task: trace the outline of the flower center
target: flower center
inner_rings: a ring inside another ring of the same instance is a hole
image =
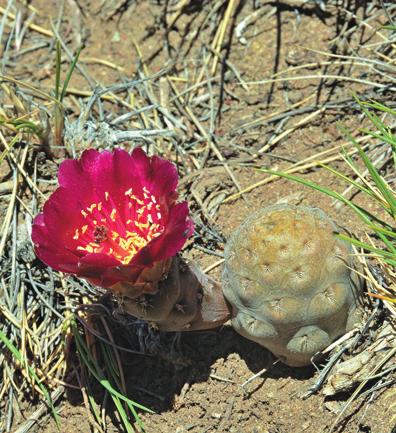
[[[97,225],[94,231],[94,236],[95,242],[100,244],[106,240],[107,240],[108,230],[109,229],[105,226],[101,225],[98,226]]]
[[[143,197],[137,197],[131,188],[124,192],[122,203],[115,204],[109,193],[105,192],[103,200],[93,203],[80,211],[85,221],[82,225],[75,229],[73,238],[78,244],[76,250],[87,253],[99,253],[106,254],[115,258],[123,264],[128,264],[136,254],[152,240],[163,232],[164,228],[160,207],[155,198],[146,187],[143,187]]]

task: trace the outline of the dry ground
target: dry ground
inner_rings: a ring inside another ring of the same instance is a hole
[[[336,147],[348,142],[336,123],[341,122],[357,135],[362,120],[352,100],[352,92],[392,102],[392,93],[384,69],[362,60],[352,65],[350,56],[381,61],[395,55],[390,43],[380,54],[376,50],[382,42],[380,26],[388,20],[377,2],[329,2],[325,11],[314,5],[296,1],[192,1],[187,2],[149,1],[33,1],[29,4],[37,10],[32,22],[50,30],[50,18],[73,53],[83,41],[85,45],[79,62],[93,82],[106,86],[114,85],[145,70],[148,75],[158,73],[165,67],[169,69],[170,81],[155,80],[155,92],[163,98],[159,101],[186,125],[186,131],[177,130],[179,149],[161,138],[150,143],[151,148],[178,162],[181,176],[181,193],[190,199],[198,230],[195,242],[188,245],[186,256],[195,260],[217,278],[221,276],[221,257],[224,239],[253,209],[283,201],[320,206],[341,225],[358,234],[364,231],[348,208],[335,206],[330,199],[290,182],[279,180],[252,187],[267,177],[256,168],[283,169],[321,152],[329,152],[315,159],[334,158],[335,167],[342,167]],[[123,356],[127,373],[127,390],[133,399],[153,409],[154,415],[141,414],[149,433],[213,432],[256,433],[315,433],[328,431],[349,395],[340,395],[328,402],[320,392],[306,399],[301,397],[315,378],[315,368],[294,369],[277,363],[269,352],[237,335],[228,324],[218,331],[183,335],[175,346],[165,346],[174,351],[168,358]],[[53,88],[55,70],[52,38],[28,28],[20,48],[13,45],[3,73],[47,91]],[[387,413],[387,389],[374,393],[372,397],[358,399],[349,407],[334,431],[353,433],[390,433],[393,426]],[[92,426],[79,392],[70,391],[60,400],[61,432],[90,432]],[[70,108],[69,119],[79,115],[81,98],[92,89],[79,70],[72,77],[66,101]],[[56,149],[51,158],[41,158],[37,168],[39,179],[54,180],[57,166],[64,156],[63,149]],[[341,182],[313,164],[302,175],[342,192]],[[218,27],[225,19],[230,2],[232,6],[221,45],[212,45]],[[16,430],[35,408],[25,401],[25,411],[16,415],[12,427]],[[36,431],[51,433],[56,431],[55,423],[48,416],[36,426]],[[104,101],[104,110],[115,117],[125,112],[123,105]],[[246,41],[237,38],[236,26],[253,14],[252,21],[243,34]],[[206,80],[210,82],[177,99],[174,92]],[[265,367],[269,369],[244,389],[239,385]],[[11,180],[10,167],[3,163],[1,169],[2,183]],[[122,431],[116,419],[109,420],[108,432]],[[47,194],[56,185],[38,181],[39,188]],[[3,217],[6,213],[8,198],[3,194],[0,204]],[[122,94],[121,98],[134,106],[132,95]],[[41,152],[37,146],[29,151],[29,160],[33,161],[33,152]],[[357,200],[366,207],[373,206],[358,195]],[[283,81],[265,82],[275,75]],[[26,20],[32,11],[22,8]],[[62,73],[67,70],[68,62],[65,56]],[[81,142],[75,149],[79,153],[85,145]],[[197,124],[186,107],[195,113]],[[5,9],[7,1],[0,0],[0,5]],[[134,143],[122,143],[128,149]],[[10,30],[6,26],[4,39]],[[22,197],[28,203],[29,195]]]

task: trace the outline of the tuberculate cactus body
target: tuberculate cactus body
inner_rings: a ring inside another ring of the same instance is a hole
[[[220,284],[202,272],[192,263],[187,263],[177,256],[171,259],[169,269],[160,280],[155,282],[156,290],[144,291],[145,285],[118,285],[113,287],[113,291],[121,300],[123,310],[132,315],[146,321],[159,330],[168,332],[201,330],[210,329],[222,325],[230,318],[230,309],[224,298]],[[153,284],[147,281],[146,285]]]
[[[358,305],[361,282],[356,274],[350,246],[335,236],[338,227],[319,209],[299,206],[278,205],[262,209],[251,216],[236,230],[227,243],[223,279],[224,294],[233,307],[232,325],[242,335],[262,345],[270,350],[285,363],[291,366],[301,366],[309,364],[312,356],[355,325],[359,317]]]

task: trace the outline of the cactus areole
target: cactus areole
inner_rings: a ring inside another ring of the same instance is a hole
[[[361,282],[356,274],[350,246],[335,236],[336,226],[320,209],[300,206],[276,205],[258,211],[243,222],[227,242],[223,278],[223,291],[233,310],[232,324],[239,333],[269,349],[283,362],[291,366],[308,366],[313,355],[327,346],[336,338],[352,328],[359,319],[359,297],[361,290]]]
[[[153,323],[160,330],[175,331],[212,328],[225,322],[229,316],[229,308],[223,297],[219,284],[201,274],[198,269],[179,260],[177,254],[193,231],[193,223],[190,217],[187,202],[176,203],[178,176],[175,164],[156,156],[150,157],[140,147],[130,154],[122,149],[101,152],[91,149],[83,152],[80,159],[65,160],[59,167],[59,186],[46,202],[43,211],[33,221],[32,238],[37,256],[46,264],[59,271],[74,274],[108,290],[121,298],[126,312]]]

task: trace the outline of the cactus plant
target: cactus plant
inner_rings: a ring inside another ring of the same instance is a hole
[[[320,209],[300,206],[276,205],[259,210],[244,221],[227,242],[225,256],[225,266],[223,274],[223,292],[233,308],[232,326],[242,335],[266,347],[282,361],[289,366],[303,366],[309,364],[312,356],[355,325],[359,318],[359,296],[362,284],[357,274],[353,269],[355,265],[349,245],[335,236],[338,227]]]
[[[184,263],[177,255],[187,239],[193,232],[193,223],[190,217],[187,202],[177,203],[176,189],[178,178],[176,167],[173,163],[157,156],[150,157],[138,147],[130,154],[121,149],[100,152],[93,149],[83,152],[80,159],[66,160],[61,164],[59,172],[59,187],[50,197],[44,206],[43,212],[36,216],[32,229],[32,237],[38,257],[45,263],[57,270],[76,275],[108,290],[119,298],[125,311],[149,322],[161,331],[181,331],[213,328],[227,321],[230,315],[229,307],[223,296],[220,284],[206,276],[192,264]]]
[[[134,290],[118,294],[122,296],[122,307],[124,311],[147,322],[156,329],[167,332],[203,330],[217,327],[226,322],[230,316],[230,309],[224,298],[220,284],[205,274],[196,266],[192,263],[187,263],[179,257],[174,257],[168,273],[158,282],[158,289],[155,294],[145,293],[138,297],[130,296],[129,293],[135,294]]]

